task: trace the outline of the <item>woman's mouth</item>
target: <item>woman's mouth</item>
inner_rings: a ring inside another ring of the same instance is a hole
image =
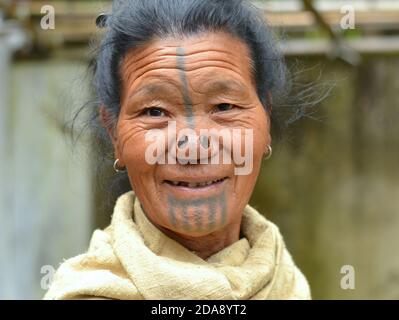
[[[164,180],[164,185],[167,189],[169,194],[173,196],[177,199],[185,199],[185,200],[211,197],[222,192],[224,189],[229,178],[227,177],[215,179],[214,178],[204,179],[195,179],[188,181],[190,179],[184,180],[185,179],[173,180]]]
[[[202,181],[200,182],[179,181],[165,180],[166,183],[175,187],[197,188],[202,188],[222,183],[223,181],[227,179],[227,177],[224,177],[224,178],[213,180]]]

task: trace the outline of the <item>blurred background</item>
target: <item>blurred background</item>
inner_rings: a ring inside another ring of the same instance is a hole
[[[315,113],[291,123],[284,138],[273,142],[273,157],[265,163],[250,203],[278,225],[295,260],[309,280],[314,299],[399,299],[399,1],[395,0],[277,0],[255,2],[264,12],[269,24],[273,26],[290,68],[299,77],[297,98],[303,102],[327,95],[315,109]],[[86,0],[0,1],[0,299],[41,299],[53,272],[62,261],[86,251],[94,228],[103,228],[109,223],[113,205],[104,201],[108,194],[97,187],[96,162],[100,161],[91,151],[97,144],[89,135],[83,135],[76,146],[68,138],[71,129],[65,123],[92,95],[87,67],[92,53],[88,44],[99,36],[95,23],[96,15],[109,9],[111,1]],[[341,284],[346,274],[342,266],[350,266],[354,276],[354,287],[347,288]]]

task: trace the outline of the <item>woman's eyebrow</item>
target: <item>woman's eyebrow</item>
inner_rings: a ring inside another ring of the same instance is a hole
[[[175,85],[171,84],[173,83],[157,82],[159,83],[152,83],[145,85],[144,85],[137,89],[129,96],[128,100],[130,100],[134,98],[143,98],[155,96],[170,96],[172,91],[176,91],[178,90]]]
[[[144,98],[156,96],[170,97],[172,92],[176,92],[181,93],[181,89],[175,84],[171,82],[166,82],[157,82],[144,85],[137,89],[129,96],[128,100]],[[222,93],[230,93],[240,95],[244,95],[248,93],[248,89],[245,85],[238,81],[234,80],[222,80],[214,80],[208,81],[203,84],[200,92],[205,94],[214,95]]]
[[[214,81],[209,81],[204,84],[201,91],[206,94],[230,93],[238,94],[242,95],[247,94],[248,90],[247,86],[246,86],[240,82],[235,80],[212,80]]]

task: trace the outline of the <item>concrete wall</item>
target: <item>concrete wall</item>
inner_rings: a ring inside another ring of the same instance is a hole
[[[399,105],[398,56],[366,57],[361,65],[352,68],[340,63],[317,59],[307,61],[303,67],[319,66],[313,69],[313,79],[319,74],[320,66],[323,71],[321,81],[334,79],[337,85],[319,109],[321,121],[307,120],[301,121],[292,126],[289,141],[274,142],[274,157],[265,163],[252,203],[265,212],[268,217],[279,225],[286,239],[287,244],[294,257],[309,279],[315,298],[330,299],[399,298]],[[343,290],[340,285],[343,276],[340,272],[343,265],[353,265],[355,273],[355,290]]]
[[[82,64],[72,61],[36,61],[14,63],[10,68],[10,76],[2,81],[11,98],[9,103],[1,105],[0,117],[5,125],[6,135],[0,139],[6,146],[0,155],[0,162],[3,174],[0,181],[0,186],[3,194],[0,215],[0,298],[41,298],[45,291],[41,288],[42,276],[49,276],[49,271],[41,275],[43,265],[52,265],[55,269],[62,260],[83,252],[87,248],[91,229],[92,206],[90,158],[78,149],[73,150],[62,132],[61,122],[65,115],[65,110],[75,104],[85,93],[85,86],[78,82],[82,74]]]

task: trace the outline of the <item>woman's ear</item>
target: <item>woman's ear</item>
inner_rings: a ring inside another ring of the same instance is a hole
[[[273,99],[272,95],[270,91],[268,91],[267,94],[267,98],[270,109],[270,112],[272,112],[273,106]]]
[[[115,157],[116,159],[120,159],[120,165],[122,161],[121,156],[119,152],[118,144],[115,127],[116,127],[115,121],[116,121],[109,111],[108,111],[104,105],[101,105],[99,109],[99,117],[101,122],[103,126],[107,131],[113,144]]]
[[[112,116],[109,112],[104,105],[101,105],[99,109],[99,117],[101,122],[103,126],[107,131],[111,139],[113,144],[115,145],[116,140],[115,133],[115,127],[114,120]]]
[[[267,114],[268,127],[267,138],[268,144],[270,144],[270,146],[272,142],[270,130],[271,130],[271,116],[273,109],[273,99],[272,95],[270,91],[267,91],[267,102],[270,109],[270,112],[266,112]]]

